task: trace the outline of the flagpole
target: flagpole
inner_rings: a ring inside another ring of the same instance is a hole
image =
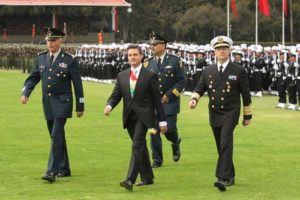
[[[255,45],[259,44],[258,43],[258,0],[256,0],[256,12],[255,27]]]
[[[227,0],[227,37],[230,37],[230,29],[229,31],[230,27],[230,5],[229,0]]]
[[[284,0],[282,0],[282,42],[283,48],[285,45],[285,23],[284,8]]]

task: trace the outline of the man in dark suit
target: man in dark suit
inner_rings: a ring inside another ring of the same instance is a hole
[[[73,84],[76,98],[76,107],[77,117],[81,117],[84,112],[84,100],[82,83],[79,68],[78,61],[70,54],[63,51],[61,47],[63,40],[64,33],[61,31],[54,28],[45,28],[48,51],[42,52],[38,54],[36,64],[32,72],[25,82],[21,97],[21,103],[26,104],[31,93],[40,80],[42,81],[43,108],[46,120],[51,139],[51,150],[50,152],[47,171],[42,178],[50,182],[54,182],[56,176],[60,177],[69,176],[71,175],[67,150],[64,127],[68,118],[72,118],[73,99],[71,81]]]
[[[229,59],[230,51],[230,47],[232,44],[232,40],[225,36],[218,36],[211,41],[211,46],[213,46],[217,60],[217,63],[205,68],[201,78],[196,87],[189,103],[190,108],[195,108],[200,98],[206,92],[208,93],[209,101],[209,117],[210,123],[215,139],[219,157],[216,169],[216,177],[219,179],[213,184],[221,191],[226,191],[226,186],[230,186],[234,184],[235,180],[235,171],[232,157],[233,153],[233,132],[239,120],[241,103],[240,96],[242,96],[244,109],[244,116],[242,124],[246,126],[250,124],[252,116],[251,111],[251,100],[249,83],[245,69],[237,64],[232,63]]]
[[[165,135],[168,140],[172,142],[173,161],[177,162],[180,158],[181,154],[180,148],[180,144],[181,140],[178,135],[177,124],[177,116],[180,111],[180,94],[185,87],[185,83],[184,70],[180,62],[180,58],[174,55],[166,53],[167,40],[157,33],[153,32],[150,37],[150,48],[154,55],[155,56],[150,58],[144,62],[144,66],[157,74],[159,82],[159,89],[161,96],[161,101],[163,104],[165,112],[167,116],[168,130]],[[162,141],[159,132],[155,132],[157,133],[151,134],[151,140],[152,156],[153,160],[152,167],[156,168],[161,166],[163,162]]]
[[[123,97],[123,127],[126,128],[132,141],[132,153],[127,178],[119,184],[127,190],[132,190],[133,185],[136,181],[138,174],[140,174],[141,180],[142,182],[137,184],[137,186],[141,186],[153,184],[154,177],[150,162],[146,141],[146,133],[149,128],[154,128],[155,122],[155,113],[157,113],[158,117],[160,132],[165,133],[167,128],[167,124],[165,115],[162,104],[160,100],[160,96],[158,88],[158,80],[156,74],[148,70],[143,67],[141,61],[143,57],[141,48],[136,45],[132,45],[127,48],[128,56],[128,61],[131,67],[130,68],[119,73],[117,79],[114,89],[107,102],[107,104],[104,110],[104,114],[107,115],[116,107]]]

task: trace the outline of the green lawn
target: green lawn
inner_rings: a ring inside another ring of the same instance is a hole
[[[234,158],[236,170],[236,185],[230,188],[224,194],[213,187],[215,167],[217,156],[213,135],[208,123],[207,97],[202,98],[196,110],[188,110],[188,97],[183,96],[181,110],[178,122],[179,132],[182,138],[182,159],[177,163],[172,161],[170,143],[163,137],[165,161],[163,167],[155,170],[155,184],[148,187],[134,187],[133,192],[129,192],[119,186],[119,181],[125,178],[127,172],[131,143],[126,131],[122,129],[121,118],[121,103],[108,118],[103,115],[103,109],[106,101],[111,92],[113,85],[84,82],[86,109],[84,117],[80,119],[75,117],[69,120],[66,127],[67,140],[72,172],[72,177],[59,179],[53,184],[46,183],[40,178],[46,168],[49,151],[50,141],[42,110],[40,84],[34,91],[27,105],[20,105],[19,98],[23,83],[27,75],[17,71],[6,71],[0,70],[0,112],[0,199],[7,200],[97,200],[125,199],[136,200],[152,199],[159,200],[189,199],[196,200],[202,199],[209,200],[217,199],[228,200],[251,200],[255,199],[266,200],[295,200],[300,198],[300,112],[276,109],[274,107],[277,103],[277,97],[271,96],[260,98],[253,98],[253,120],[251,125],[246,128],[240,125],[236,128],[234,140]]]

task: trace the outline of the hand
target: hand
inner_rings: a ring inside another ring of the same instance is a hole
[[[20,99],[21,103],[23,104],[27,104],[28,98],[27,96],[22,95]]]
[[[79,118],[83,116],[84,112],[76,112],[77,114],[78,119]]]
[[[110,113],[112,109],[113,108],[109,105],[107,105],[104,109],[104,115],[108,116]]]
[[[251,123],[251,119],[247,119],[249,120],[243,120],[242,125],[245,126],[249,125]]]
[[[190,109],[194,109],[197,105],[197,101],[194,99],[192,99],[189,101],[189,105]]]
[[[167,126],[160,126],[159,129],[160,127],[160,131],[163,135],[164,134],[167,132]]]
[[[165,95],[164,94],[161,100],[161,101],[163,104],[167,104],[169,102],[169,98]]]

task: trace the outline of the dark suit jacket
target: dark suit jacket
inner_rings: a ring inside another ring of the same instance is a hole
[[[130,78],[130,68],[126,70],[119,73],[117,79],[114,89],[111,95],[108,100],[107,105],[111,105],[113,109],[120,101],[123,97],[123,127],[126,128],[126,123],[130,113],[133,110],[142,121],[149,129],[155,127],[155,109],[158,114],[158,121],[166,121],[166,119],[158,88],[158,81],[157,77],[155,73],[142,67],[138,78],[135,90],[134,96],[132,98],[130,91],[129,76]]]
[[[62,50],[56,59],[52,66],[50,66],[50,57],[49,52],[43,52],[38,54],[36,64],[31,74],[26,80],[24,84],[24,88],[21,94],[29,97],[31,93],[34,89],[36,84],[41,80],[42,84],[43,102],[43,107],[46,120],[51,120],[57,118],[67,118],[72,116],[73,100],[72,92],[72,88],[71,81],[73,84],[75,93],[76,101],[76,111],[84,111],[83,88],[77,59]]]
[[[221,126],[225,124],[238,124],[239,117],[241,104],[240,95],[242,96],[244,108],[244,119],[251,119],[251,99],[249,83],[247,75],[245,69],[238,65],[230,62],[221,76],[218,70],[217,64],[215,64],[205,68],[199,82],[196,87],[194,91],[196,94],[192,94],[192,98],[198,95],[202,96],[207,90],[209,98],[209,108],[210,122],[211,126]]]
[[[162,69],[158,69],[157,62],[154,57],[150,58],[146,61],[145,60],[144,66],[148,69],[156,73],[159,79],[159,88],[161,95],[165,95],[169,98],[169,102],[167,104],[163,104],[165,111],[166,115],[172,115],[176,114],[180,112],[180,94],[184,88],[185,87],[185,83],[184,70],[181,64],[180,63],[180,58],[176,56],[167,53],[164,58],[162,62]]]

